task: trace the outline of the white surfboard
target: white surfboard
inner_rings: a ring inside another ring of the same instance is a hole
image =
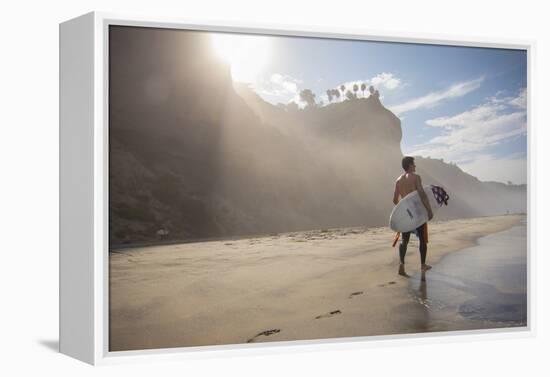
[[[394,208],[390,216],[390,221],[389,225],[392,230],[400,232],[409,232],[414,230],[424,223],[428,222],[428,212],[421,200],[417,190],[402,198]],[[437,201],[436,196],[433,191],[431,185],[423,186],[434,215],[441,206]]]

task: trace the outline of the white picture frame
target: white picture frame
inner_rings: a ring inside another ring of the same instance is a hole
[[[533,41],[483,39],[469,40],[455,39],[447,36],[368,32],[362,30],[338,29],[231,23],[211,23],[198,20],[183,20],[92,12],[60,24],[60,352],[91,364],[106,364],[141,360],[178,359],[246,354],[261,354],[275,352],[293,352],[298,350],[341,349],[373,347],[404,342],[416,343],[534,336],[535,321],[533,307],[534,255],[531,244],[535,209],[533,205],[533,126],[531,118],[532,110],[532,58],[535,46]],[[139,351],[109,352],[108,343],[108,115],[108,25],[120,25],[180,29],[241,32],[245,33],[315,37],[479,47],[524,49],[527,53],[528,153],[528,259],[528,326],[524,328],[512,328],[478,331],[345,338],[322,340],[176,348]]]

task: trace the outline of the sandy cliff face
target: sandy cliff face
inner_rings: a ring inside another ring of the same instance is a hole
[[[213,55],[205,33],[140,28],[112,27],[110,35],[110,185],[110,245],[168,240],[180,240],[360,225],[385,225],[392,206],[393,182],[401,172],[401,127],[399,119],[374,98],[352,100],[320,108],[289,112],[265,102],[245,88],[233,85],[228,67]],[[500,198],[525,198],[525,189],[485,184],[453,167],[435,160],[419,159],[418,165],[425,183],[440,183],[449,187],[458,207],[445,212],[448,217],[464,217],[503,212]]]
[[[110,160],[110,234],[112,243],[137,242],[167,238],[203,237],[221,232],[215,214],[219,209],[212,206],[210,198],[215,195],[223,162],[221,139],[225,129],[243,123],[258,123],[258,119],[233,92],[229,68],[212,56],[207,35],[197,32],[176,32],[168,30],[143,28],[111,27],[110,38],[110,110],[109,114]]]

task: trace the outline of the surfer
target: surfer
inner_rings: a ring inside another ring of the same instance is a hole
[[[396,179],[393,202],[396,206],[400,199],[406,197],[410,192],[418,191],[419,196],[427,211],[429,220],[433,219],[433,213],[427,196],[423,188],[420,176],[416,173],[416,166],[413,157],[406,156],[402,160],[402,167],[405,172]],[[417,228],[415,232],[419,240],[419,248],[421,260],[421,271],[424,272],[432,268],[426,264],[427,246],[426,240],[427,234],[427,222]],[[401,242],[399,246],[399,253],[400,259],[399,274],[406,276],[404,265],[405,261],[405,256],[411,232],[404,232],[401,236]]]

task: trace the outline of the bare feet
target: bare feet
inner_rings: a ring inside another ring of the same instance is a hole
[[[405,272],[405,268],[404,264],[400,263],[399,267],[398,274],[405,277],[409,277],[409,275]]]
[[[424,272],[425,272],[431,269],[433,267],[427,264],[423,264],[422,266],[421,264],[421,271]]]

